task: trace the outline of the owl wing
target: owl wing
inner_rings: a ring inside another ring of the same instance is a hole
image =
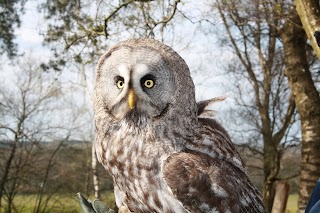
[[[253,185],[248,177],[246,170],[244,169],[242,161],[231,142],[227,133],[214,119],[199,118],[199,121],[202,125],[201,136],[198,136],[198,141],[187,144],[187,148],[181,152],[173,154],[166,159],[163,166],[163,175],[166,182],[176,197],[183,205],[188,210],[192,212],[240,212],[255,213],[264,212],[264,208],[261,199],[261,194]]]
[[[173,193],[186,209],[192,212],[222,212],[253,213],[264,212],[260,194],[256,188],[252,185],[245,172],[242,171],[237,167],[227,162],[212,158],[205,154],[196,151],[186,150],[184,152],[176,153],[172,155],[164,162],[163,173],[166,183],[171,189]]]

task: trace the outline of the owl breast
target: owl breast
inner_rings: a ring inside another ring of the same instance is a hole
[[[114,183],[117,206],[127,206],[131,211],[138,212],[186,212],[179,201],[175,198],[172,192],[164,180],[162,170],[163,161],[167,159],[170,154],[178,152],[183,148],[175,146],[173,141],[168,139],[168,133],[165,126],[161,126],[153,127],[147,126],[143,129],[131,125],[125,122],[109,126],[110,133],[115,128],[119,130],[114,134],[105,133],[105,141],[109,142],[105,144],[97,145],[97,148],[101,147],[105,147],[101,152],[101,156],[100,160],[113,178]]]

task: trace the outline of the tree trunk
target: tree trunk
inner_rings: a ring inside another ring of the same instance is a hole
[[[264,181],[263,188],[263,202],[267,212],[271,212],[270,211],[272,207],[274,194],[273,191],[274,185],[274,181],[271,181],[266,177]]]
[[[315,32],[320,34],[320,9],[319,0],[295,0],[296,8],[302,22],[302,25],[312,46],[312,47],[316,54],[319,59],[320,59],[320,41],[317,42],[317,40],[315,36]]]
[[[95,146],[93,144],[92,147],[92,163],[93,177],[93,181],[95,197],[96,199],[100,199],[100,196],[99,181],[97,169],[97,159],[95,150]]]
[[[288,183],[286,182],[278,182],[276,185],[276,192],[272,209],[272,213],[285,213],[286,208],[287,204],[287,202],[289,194],[289,188],[290,188]]]
[[[265,174],[263,189],[263,199],[264,205],[268,213],[269,212],[270,212],[272,208],[274,197],[274,187],[276,179],[278,176],[280,168],[280,156],[277,149],[276,148],[275,141],[273,141],[272,140],[271,137],[267,137],[270,141],[265,141],[264,144],[264,176]]]
[[[297,109],[300,116],[302,130],[302,154],[300,178],[299,199],[298,204],[300,213],[304,211],[308,200],[315,184],[320,176],[320,105],[320,99],[319,94],[314,84],[309,68],[306,56],[306,35],[301,25],[299,17],[294,13],[292,20],[288,20],[281,31],[281,37],[284,45],[286,72],[288,78],[291,90],[294,96]]]
[[[5,185],[8,179],[8,177],[11,167],[12,162],[16,152],[16,143],[18,137],[16,134],[16,140],[14,141],[13,142],[10,153],[10,155],[7,161],[6,162],[5,167],[2,178],[1,177],[0,186],[0,213],[2,212],[1,208],[3,204],[2,205],[4,190],[5,192]]]

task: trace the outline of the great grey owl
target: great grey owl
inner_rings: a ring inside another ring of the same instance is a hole
[[[125,206],[132,212],[174,212],[178,213],[191,212],[230,212],[234,213],[247,212],[264,212],[261,195],[249,179],[242,160],[233,145],[227,133],[215,120],[201,117],[210,101],[206,101],[196,104],[194,86],[188,67],[183,59],[169,47],[153,39],[132,39],[120,43],[114,46],[101,57],[96,69],[96,76],[94,92],[94,106],[96,133],[95,146],[98,159],[103,165],[113,178],[116,203],[118,207]]]

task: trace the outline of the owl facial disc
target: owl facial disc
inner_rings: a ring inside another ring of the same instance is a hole
[[[162,117],[169,108],[168,106],[174,104],[176,99],[177,87],[175,79],[175,72],[173,72],[169,59],[155,49],[145,46],[133,48],[124,46],[112,50],[103,57],[104,61],[99,64],[98,71],[97,85],[96,89],[104,106],[104,110],[107,110],[114,120],[120,120],[124,119],[130,122],[144,118],[145,120]]]

